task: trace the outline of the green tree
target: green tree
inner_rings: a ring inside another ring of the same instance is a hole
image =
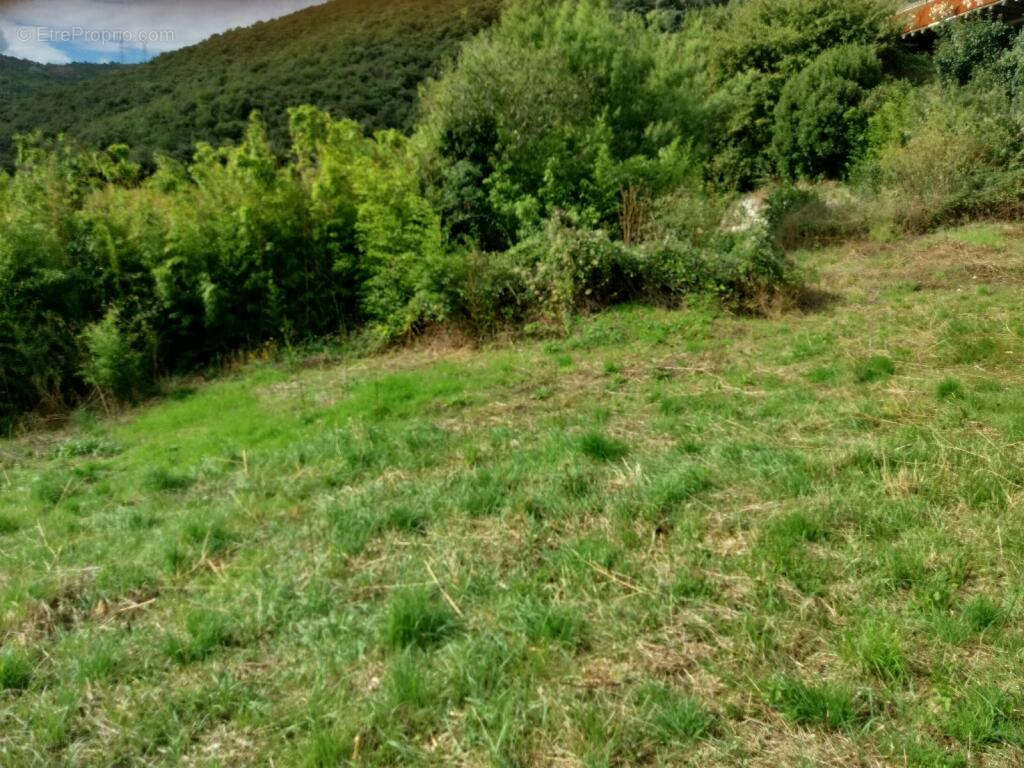
[[[694,83],[697,65],[681,47],[682,38],[647,28],[638,16],[621,16],[604,3],[590,0],[552,4],[533,0],[511,5],[500,22],[463,47],[458,63],[425,89],[422,134],[431,156],[435,193],[451,236],[469,238],[488,248],[501,248],[538,229],[543,219],[559,211],[584,226],[616,226],[622,184],[649,185],[654,178],[679,177],[689,171],[680,160],[695,155],[668,147],[698,147],[704,140],[704,115]],[[610,167],[640,169],[638,159],[663,160],[674,172],[630,179],[628,173],[607,172]]]
[[[773,140],[776,108],[786,83],[824,52],[838,46],[854,44],[887,47],[897,39],[891,4],[882,0],[749,0],[707,13],[688,27],[688,33],[699,40],[707,61],[707,74],[712,92],[711,103],[716,117],[712,174],[728,186],[747,187],[774,172]]]
[[[939,32],[939,41],[933,57],[936,72],[943,81],[962,85],[968,82],[979,72],[993,67],[1013,39],[1012,29],[999,19],[971,19],[944,25]]]
[[[773,147],[779,170],[787,177],[818,177],[839,178],[845,175],[850,164],[862,148],[869,115],[864,103],[870,90],[880,83],[882,75],[882,66],[872,46],[844,45],[826,51],[786,83],[775,111]]]

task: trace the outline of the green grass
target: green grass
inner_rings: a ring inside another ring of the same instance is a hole
[[[629,447],[622,441],[594,432],[588,432],[580,438],[580,450],[586,456],[597,461],[617,461],[629,454]]]
[[[425,589],[416,589],[396,592],[390,603],[383,633],[383,638],[386,645],[394,649],[413,647],[424,648],[441,643],[457,629],[457,618],[449,607],[444,604],[432,591]]]
[[[766,317],[728,315],[705,305],[673,311],[631,305],[577,321],[564,338],[474,349],[412,349],[315,365],[257,364],[112,420],[79,413],[68,428],[0,442],[0,765],[589,766],[898,765],[933,768],[1024,764],[1020,561],[1024,558],[1024,263],[1024,230],[999,227],[1000,241],[976,230],[801,254],[834,300],[819,311]],[[974,290],[974,274],[986,274],[986,291]]]
[[[7,651],[0,654],[0,691],[19,691],[28,688],[32,675],[32,666],[28,659],[23,653],[15,651]]]

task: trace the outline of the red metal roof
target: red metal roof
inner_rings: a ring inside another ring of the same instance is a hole
[[[926,0],[906,7],[898,13],[897,18],[904,24],[904,35],[911,35],[929,28],[953,18],[991,7],[1004,4],[1007,0]]]

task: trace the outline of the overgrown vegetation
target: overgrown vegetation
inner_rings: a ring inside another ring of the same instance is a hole
[[[645,236],[654,200],[672,194],[703,195],[698,141],[707,121],[692,91],[693,64],[680,47],[681,37],[598,2],[513,4],[497,27],[466,45],[457,63],[427,89],[422,120],[413,138],[388,130],[367,138],[358,124],[309,106],[290,109],[290,149],[280,161],[263,117],[254,113],[238,146],[199,145],[189,165],[159,154],[149,175],[122,144],[101,152],[81,152],[35,138],[20,140],[17,173],[0,179],[0,357],[0,414],[8,423],[26,408],[62,408],[91,387],[107,400],[137,398],[162,374],[194,368],[267,342],[289,344],[320,335],[359,331],[376,344],[408,336],[433,324],[452,323],[480,336],[527,324],[562,324],[575,311],[643,297],[671,303],[692,292],[713,292],[732,302],[745,303],[788,283],[790,269],[764,232],[716,233],[720,206],[708,205],[701,227],[665,220],[660,236]],[[623,215],[627,198],[634,216]]]
[[[515,0],[493,25],[485,1],[466,9],[455,27],[444,26],[454,9],[437,4],[401,48],[419,54],[425,39],[453,41],[485,26],[422,85],[432,66],[409,66],[402,97],[391,92],[388,109],[420,86],[417,118],[363,122],[407,128],[366,133],[358,108],[320,98],[321,106],[292,106],[292,95],[249,115],[245,127],[217,133],[183,161],[180,147],[144,141],[172,152],[140,157],[122,142],[97,152],[37,136],[19,138],[17,170],[0,181],[0,423],[9,428],[25,410],[59,410],[95,392],[105,404],[141,399],[166,374],[190,371],[266,345],[277,349],[340,333],[379,347],[443,325],[480,339],[505,332],[558,330],[577,313],[638,299],[672,306],[700,294],[746,310],[772,306],[799,281],[782,249],[869,233],[881,240],[975,215],[1011,215],[1020,209],[1022,134],[1018,90],[1021,45],[1012,30],[994,19],[950,26],[933,56],[904,49],[883,0],[747,0],[726,5],[684,2],[632,4],[602,0]],[[206,44],[214,48],[340,14],[367,22],[350,33],[369,38],[409,13],[336,3]],[[154,68],[204,57],[199,48],[154,61]],[[738,197],[762,186],[763,208]],[[266,56],[296,56],[290,44]],[[149,115],[135,125],[166,125]]]

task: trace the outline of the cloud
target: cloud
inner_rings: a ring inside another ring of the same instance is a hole
[[[9,45],[8,54],[43,61],[65,60],[69,59],[95,61],[117,59],[128,53],[129,61],[198,43],[216,33],[284,15],[320,3],[324,0],[180,0],[15,0],[7,2],[0,1],[0,29],[4,29]]]
[[[29,30],[13,24],[0,15],[0,53],[7,56],[44,63],[64,64],[72,61],[68,55],[57,48],[42,41]]]

